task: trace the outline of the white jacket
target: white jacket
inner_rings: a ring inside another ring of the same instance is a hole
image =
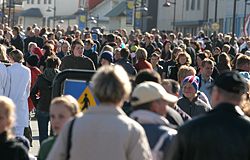
[[[31,74],[30,69],[26,67],[20,63],[15,62],[12,66],[8,67],[7,68],[8,77],[7,82],[5,95],[8,97],[12,99],[16,106],[16,111],[15,109],[16,117],[16,122],[13,126],[19,126],[28,127],[29,123],[29,116],[28,99],[30,92],[31,78]]]
[[[6,66],[2,63],[0,61],[0,95],[6,95],[4,94],[7,80],[7,71]]]

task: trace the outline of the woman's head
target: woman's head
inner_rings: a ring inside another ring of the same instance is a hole
[[[12,51],[11,51],[9,55],[11,63],[13,64],[15,62],[22,63],[23,61],[23,54],[20,50],[16,49]]]
[[[31,52],[32,52],[33,48],[38,46],[37,45],[37,44],[33,42],[30,42],[28,45],[28,51]]]
[[[0,60],[7,60],[6,48],[2,45],[0,43]]]
[[[201,66],[201,62],[206,58],[208,57],[207,53],[203,52],[201,54],[200,52],[197,56],[197,62],[198,66]]]
[[[171,60],[175,61],[178,56],[179,52],[182,52],[182,49],[179,47],[175,47],[173,50],[172,54],[171,55]]]
[[[183,80],[188,76],[195,76],[196,72],[196,71],[192,66],[188,66],[184,65],[180,67],[177,74],[179,84],[182,85]]]
[[[49,56],[55,55],[53,51],[52,45],[50,44],[46,44],[43,46],[44,54],[44,55]]]
[[[136,52],[135,52],[137,60],[142,59],[147,59],[147,53],[146,49],[142,48],[138,48]]]
[[[47,58],[46,63],[46,68],[58,68],[60,66],[61,62],[59,58],[55,56],[51,56]]]
[[[189,56],[188,57],[187,53],[183,52],[180,52],[178,55],[178,57],[176,59],[177,64],[184,65],[190,66],[189,65],[191,64],[191,60]]]
[[[218,62],[226,65],[231,69],[230,60],[229,56],[224,52],[222,52],[218,57]]]
[[[121,48],[116,48],[114,51],[114,58],[116,61],[120,59],[121,57],[121,52],[120,54]]]
[[[93,93],[94,95],[100,103],[110,103],[118,105],[122,105],[124,103],[120,104],[126,97],[130,95],[131,89],[131,85],[129,79],[129,78],[126,72],[121,66],[117,65],[113,66],[103,66],[96,72],[92,78]]]
[[[15,109],[15,105],[11,99],[7,97],[3,96],[0,96],[0,134],[4,132],[4,131],[8,131],[8,137],[12,136],[11,135],[11,125],[13,121],[14,123],[15,118],[14,116],[15,112],[14,114]]]
[[[77,116],[80,112],[79,104],[75,98],[70,95],[66,95],[66,96],[54,98],[51,102],[50,109],[50,119],[52,126],[54,132],[58,135],[60,132],[65,123],[72,117]]]

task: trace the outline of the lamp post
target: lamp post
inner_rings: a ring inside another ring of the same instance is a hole
[[[55,28],[56,12],[56,0],[54,0],[54,8],[53,8],[49,6],[47,10],[45,11],[50,12],[51,12],[52,9],[54,11],[53,16],[53,28]]]
[[[236,0],[234,0],[234,5],[233,18],[233,25],[232,34],[231,43],[233,46],[234,40],[235,35],[234,37],[235,31],[235,25],[236,11]]]
[[[217,6],[218,0],[216,0],[215,3],[215,14],[214,21],[216,24],[217,20]],[[216,31],[214,31],[213,36],[213,48],[215,48],[215,43],[216,35]]]
[[[93,23],[97,24],[97,27],[99,27],[99,16],[101,15],[97,14],[97,16],[90,15],[92,16],[88,19],[92,21],[90,22]]]
[[[249,0],[245,0],[244,13],[243,26],[243,30],[244,28],[246,17],[246,9],[247,5],[250,5],[250,1]]]
[[[172,3],[174,6],[174,12],[173,25],[173,30],[175,30],[175,26],[176,14],[176,0],[174,2],[170,2],[168,1],[162,5],[165,7],[170,7]]]
[[[4,5],[4,0],[3,0],[2,9],[2,24],[4,24],[4,20],[5,12],[5,5],[4,7],[5,3]]]

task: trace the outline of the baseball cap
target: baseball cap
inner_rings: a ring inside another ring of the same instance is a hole
[[[240,94],[246,93],[248,88],[246,82],[246,81],[242,75],[240,75],[238,71],[235,70],[231,71],[227,70],[223,72],[216,78],[211,86],[211,87],[215,85],[216,86],[226,91],[235,93]]]
[[[169,102],[174,103],[178,101],[178,99],[177,97],[170,94],[166,92],[164,88],[159,84],[155,82],[151,82],[148,81],[141,83],[138,85],[137,85],[132,94],[131,102],[132,106],[136,106],[147,103],[157,100],[163,99]]]

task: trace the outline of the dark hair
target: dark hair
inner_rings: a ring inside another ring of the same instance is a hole
[[[107,35],[107,41],[110,42],[114,42],[115,40],[115,35],[111,33]]]
[[[133,109],[136,110],[142,109],[146,110],[150,110],[152,102],[148,102],[148,103],[141,104],[136,106],[133,106]],[[132,100],[136,101],[137,98],[132,98],[131,101],[134,101]]]
[[[173,94],[179,93],[180,89],[180,86],[178,82],[172,79],[164,79],[162,83],[163,84],[171,84],[171,89],[172,87],[171,91],[172,89]]]
[[[18,26],[14,26],[13,29],[13,30],[17,31],[18,35],[20,32],[20,28]]]
[[[54,35],[56,35],[52,32],[51,31],[48,35],[48,38]]]
[[[45,44],[43,47],[43,48],[45,51],[44,56],[50,56],[54,55],[55,57],[55,55],[52,48],[50,44]]]
[[[156,52],[153,52],[151,56],[152,57],[157,57],[159,61],[160,57]]]
[[[46,63],[46,68],[56,68],[56,66],[59,66],[61,62],[59,58],[55,56],[51,56],[47,58]]]
[[[6,52],[6,53],[9,57],[10,52],[11,52],[16,49],[15,46],[11,45],[12,46],[8,46]]]
[[[85,40],[85,43],[88,43],[92,45],[93,47],[94,43],[93,40],[89,38]]]
[[[122,48],[120,52],[121,53],[121,57],[124,58],[128,58],[130,53],[129,49],[127,48]]]
[[[161,82],[161,78],[159,74],[158,73],[158,72],[150,70],[151,69],[143,69],[145,70],[141,70],[136,77],[135,81],[137,85],[138,84],[139,84],[145,81],[152,81],[160,84]]]

